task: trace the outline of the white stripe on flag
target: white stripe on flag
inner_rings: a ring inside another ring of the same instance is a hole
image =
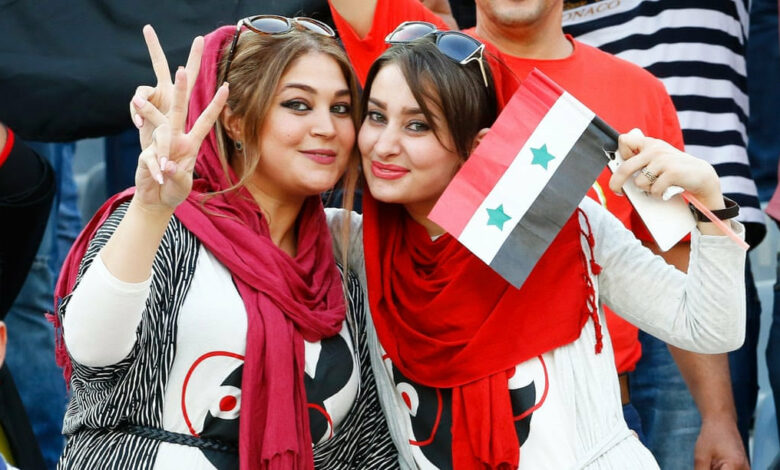
[[[565,91],[553,105],[518,153],[518,155],[473,215],[458,239],[481,259],[489,264],[504,242],[560,165],[564,158],[586,129],[594,117],[593,113]],[[549,162],[546,170],[540,165],[532,165],[533,155],[531,148],[537,149],[547,145],[547,151],[555,158]],[[504,213],[510,217],[500,230],[496,225],[488,225],[489,217],[488,209],[495,210],[501,205]]]

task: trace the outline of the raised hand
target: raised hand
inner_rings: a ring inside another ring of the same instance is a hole
[[[150,142],[140,155],[136,175],[136,191],[134,202],[148,209],[173,211],[191,192],[194,166],[201,143],[213,126],[226,102],[228,95],[228,85],[224,84],[218,89],[213,99],[198,118],[189,133],[185,133],[185,126],[189,96],[188,74],[182,67],[175,73],[175,81],[172,85],[172,99],[168,113],[164,115],[149,102],[136,111],[145,120],[145,126],[154,127],[149,136]],[[152,125],[153,119],[158,124]]]
[[[704,161],[679,150],[664,141],[644,136],[637,128],[627,133],[620,136],[618,142],[618,150],[625,161],[612,176],[610,180],[610,188],[616,192],[620,192],[623,185],[629,178],[633,178],[637,187],[660,199],[669,186],[678,186],[690,192],[710,209],[719,209],[725,207],[717,174],[712,166]]]
[[[169,69],[168,62],[155,31],[149,24],[143,28],[143,33],[157,82],[156,86],[138,86],[130,105],[131,118],[138,129],[141,148],[146,149],[152,142],[152,132],[165,121],[161,118],[169,112],[173,99],[173,83]],[[198,36],[193,41],[187,62],[184,68],[187,78],[186,100],[188,101],[199,71],[203,48],[203,38]],[[155,108],[143,115],[137,111],[148,102]]]

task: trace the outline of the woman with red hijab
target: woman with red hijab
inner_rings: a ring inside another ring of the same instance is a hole
[[[624,422],[612,350],[601,304],[608,304],[628,320],[674,346],[705,353],[720,353],[739,347],[744,336],[744,251],[708,222],[699,222],[693,234],[689,274],[679,272],[644,247],[619,221],[587,197],[578,205],[519,290],[512,286],[428,217],[435,203],[496,118],[498,110],[495,87],[479,41],[458,32],[439,32],[431,23],[403,22],[385,41],[396,44],[379,57],[370,68],[364,88],[363,122],[357,138],[368,190],[363,196],[364,215],[346,222],[344,210],[327,210],[330,225],[350,224],[354,235],[349,258],[355,267],[363,267],[375,333],[375,371],[384,409],[403,466],[428,469],[658,469],[657,463]],[[617,192],[630,177],[640,189],[659,198],[671,184],[685,188],[724,219],[736,215],[735,207],[727,208],[713,167],[660,141],[632,132],[620,137],[619,150],[625,161],[611,179],[611,188]],[[491,223],[490,212],[480,209],[473,219]],[[744,227],[731,221],[735,231],[744,235]],[[550,147],[567,145],[552,139]]]
[[[154,32],[147,26],[145,34],[158,80],[157,88],[142,88],[132,102],[143,145],[133,189],[109,199],[81,235],[68,258],[58,284],[57,322],[63,329],[61,356],[73,392],[63,426],[68,441],[59,468],[152,468],[227,469],[388,468],[396,465],[395,453],[379,409],[365,341],[362,288],[354,275],[337,267],[320,196],[347,172],[355,174],[356,87],[354,75],[329,26],[312,19],[259,15],[196,39],[186,69],[177,70],[173,84]]]

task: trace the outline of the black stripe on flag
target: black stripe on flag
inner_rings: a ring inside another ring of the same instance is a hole
[[[609,161],[604,149],[616,150],[617,133],[599,118],[595,117],[571,149],[546,185],[538,195],[522,218],[507,238],[490,263],[491,267],[518,289],[530,274],[536,264],[579,204]]]

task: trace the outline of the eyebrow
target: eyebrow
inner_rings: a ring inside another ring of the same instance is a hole
[[[402,110],[402,114],[407,115],[411,115],[424,114],[421,108],[417,107],[403,107]],[[375,98],[369,98],[369,102],[373,104],[383,110],[387,110],[387,104]]]
[[[302,83],[298,83],[292,82],[293,83],[288,83],[284,85],[283,89],[293,88],[295,89],[299,89],[308,93],[313,94],[317,94],[317,90],[313,87]],[[350,95],[350,90],[345,88],[337,91],[333,94],[337,97],[345,96],[346,95]]]

